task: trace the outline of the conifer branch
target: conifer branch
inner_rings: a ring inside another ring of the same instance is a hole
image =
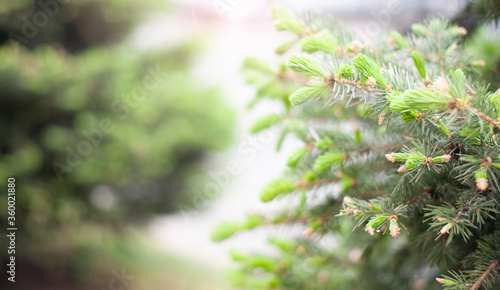
[[[484,279],[488,278],[487,277],[493,269],[498,268],[500,264],[500,260],[492,260],[494,261],[490,261],[488,268],[482,273],[478,280],[474,283],[470,289],[473,290],[474,290],[478,289],[481,285]]]
[[[426,188],[423,193],[415,197],[409,201],[403,204],[408,206],[411,205],[412,205],[423,199],[429,195],[431,191],[430,188]]]
[[[362,198],[364,199],[376,197],[381,196],[384,194],[388,193],[387,192],[382,190],[373,190],[368,192],[356,195],[351,196],[357,198]]]
[[[334,75],[332,76],[328,76],[324,78],[324,82],[327,84],[330,89],[334,89],[333,84],[335,83],[347,85],[357,89],[360,89],[371,93],[376,91],[372,89],[373,85],[371,86],[363,86],[358,80],[358,82],[347,80],[349,79],[339,78],[338,76]]]
[[[314,186],[318,185],[322,185],[332,183],[338,182],[342,179],[338,178],[330,178],[328,179],[323,179],[312,181],[299,181],[295,183],[295,188],[298,189],[305,189]]]
[[[348,157],[349,156],[353,154],[369,152],[374,151],[382,151],[394,149],[398,149],[403,148],[403,145],[399,144],[401,145],[392,145],[376,146],[358,149],[350,152],[346,153]]]
[[[475,193],[472,198],[467,201],[467,202],[461,209],[455,218],[453,219],[452,224],[455,225],[460,217],[467,211],[469,210],[471,205],[473,202],[477,197],[480,193],[479,191]]]
[[[470,106],[467,106],[466,108],[475,114],[480,118],[492,125],[493,128],[497,131],[498,131],[500,122],[493,119],[489,116],[482,112],[478,109]]]
[[[282,99],[285,108],[282,114],[266,117],[257,123],[256,130],[267,128],[290,116],[284,123],[281,141],[290,132],[305,144],[293,153],[287,161],[288,170],[284,177],[270,182],[260,194],[262,201],[269,202],[278,197],[289,195],[301,202],[294,213],[275,218],[269,224],[296,222],[308,224],[302,235],[310,236],[322,229],[316,239],[301,239],[301,251],[283,251],[285,265],[273,272],[274,266],[247,263],[243,269],[253,277],[261,276],[256,268],[265,268],[275,279],[260,288],[327,289],[345,288],[357,281],[359,288],[369,288],[380,282],[380,288],[391,289],[396,285],[369,279],[379,269],[405,262],[400,250],[394,250],[393,243],[383,243],[377,238],[364,243],[368,235],[390,235],[396,239],[405,227],[412,238],[397,241],[406,249],[415,246],[427,254],[419,265],[425,267],[438,265],[443,269],[457,267],[476,269],[458,273],[451,271],[453,277],[436,278],[445,289],[498,285],[498,280],[491,280],[491,275],[498,275],[500,240],[498,235],[500,167],[498,135],[500,119],[496,119],[500,109],[500,92],[494,93],[470,67],[481,66],[481,61],[464,52],[462,37],[467,31],[440,18],[433,18],[412,26],[412,31],[405,36],[392,32],[392,46],[379,45],[374,49],[368,44],[363,44],[327,17],[312,13],[302,17],[281,8],[273,12],[277,29],[292,32],[295,38],[277,49],[281,54],[299,42],[302,53],[292,54],[276,74],[260,62],[246,64],[265,73],[265,78],[254,81],[259,87],[258,98]],[[349,255],[349,266],[364,279],[346,278],[340,275],[331,280],[320,273],[333,273],[345,270],[335,262],[339,257],[320,248],[319,239],[327,243],[328,233],[341,239],[341,244],[359,248],[361,253],[371,253],[374,259],[364,258],[362,265],[356,263],[359,254]],[[403,285],[413,278],[396,268],[392,280]],[[295,266],[304,264],[304,251],[316,253],[307,264],[308,272]],[[458,266],[453,261],[457,252],[466,254],[466,259]],[[331,214],[342,206],[338,216],[348,216],[353,219],[330,219]],[[245,230],[257,223],[245,222],[236,227],[237,231]],[[392,258],[380,259],[374,254],[381,251]],[[346,227],[362,227],[365,231],[345,231]],[[360,127],[345,126],[346,119]],[[463,236],[464,242],[454,240],[455,235]],[[394,171],[396,162],[401,162],[398,173]],[[337,198],[344,197],[341,206]]]

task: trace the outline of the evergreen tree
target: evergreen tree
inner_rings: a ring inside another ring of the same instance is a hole
[[[256,288],[289,289],[461,289],[499,289],[500,259],[500,186],[500,91],[486,83],[477,70],[486,64],[464,49],[463,40],[467,30],[437,17],[415,25],[406,36],[393,30],[391,37],[375,43],[363,42],[329,17],[316,14],[297,15],[281,7],[274,7],[272,13],[277,30],[291,32],[293,39],[277,49],[277,53],[285,53],[297,43],[303,52],[289,55],[286,62],[276,71],[262,61],[247,59],[244,64],[244,72],[249,81],[258,87],[257,101],[265,97],[283,103],[283,113],[264,117],[257,121],[251,131],[256,132],[280,125],[281,137],[279,147],[285,136],[293,135],[304,143],[287,161],[288,169],[282,178],[270,182],[259,195],[264,203],[285,197],[294,205],[273,215],[252,215],[242,222],[224,222],[212,231],[212,240],[221,241],[239,232],[265,226],[302,228],[301,232],[287,240],[273,238],[269,241],[279,249],[279,254],[272,256],[231,252],[232,258],[242,264],[241,269],[232,276],[235,283]]]
[[[199,42],[189,41],[178,43],[160,51],[140,52],[123,37],[154,5],[165,8],[161,1],[140,2],[135,0],[117,1],[42,1],[28,0],[0,4],[0,173],[0,177],[6,190],[8,178],[15,178],[18,185],[15,210],[17,275],[21,278],[16,281],[17,289],[39,289],[37,284],[44,284],[45,289],[104,289],[108,286],[110,270],[136,264],[138,253],[127,249],[134,226],[143,225],[156,216],[177,211],[179,202],[192,208],[194,186],[207,180],[202,163],[207,154],[227,147],[231,140],[231,125],[234,115],[230,107],[222,101],[219,89],[194,86],[190,66],[200,47]],[[0,224],[5,226],[14,219],[6,208],[12,201],[6,192],[0,196]],[[6,270],[12,253],[7,253],[8,240],[5,228],[0,233],[2,271]],[[37,26],[32,35],[23,33],[26,20],[35,26],[43,15],[48,18],[46,25]],[[5,278],[0,280],[0,289],[12,289],[12,283]],[[42,8],[52,2],[53,15]]]

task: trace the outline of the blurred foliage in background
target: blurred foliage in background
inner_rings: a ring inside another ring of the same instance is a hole
[[[498,49],[500,46],[500,34],[491,27],[481,27],[475,31],[475,32],[468,40],[467,38],[466,46],[470,53],[483,60],[485,65],[481,68],[481,72],[486,81],[492,84],[491,89],[500,87],[500,80],[498,76],[500,72],[500,50]]]
[[[52,44],[64,47],[65,50],[73,53],[84,50],[92,46],[99,46],[120,42],[142,19],[143,13],[157,9],[164,10],[168,4],[161,0],[152,0],[145,2],[134,0],[113,0],[107,1],[85,0],[72,1],[68,0],[44,0],[40,1],[28,0],[20,0],[16,1],[3,1],[0,5],[0,43],[9,42],[13,39],[30,48],[34,48],[41,44]]]
[[[470,1],[460,13],[454,17],[453,21],[462,26],[466,27],[470,33],[467,37],[465,45],[469,53],[476,56],[480,59],[484,60],[484,65],[480,70],[487,83],[491,83],[491,88],[500,87],[500,81],[498,77],[500,70],[500,50],[497,48],[500,47],[500,34],[498,28],[498,22],[500,18],[500,5],[498,1],[484,0]]]
[[[196,43],[183,43],[163,51],[141,53],[123,43],[123,38],[149,9],[163,7],[158,1],[90,1],[20,1],[0,4],[0,169],[0,181],[13,176],[17,181],[16,219],[17,231],[18,289],[31,289],[41,281],[49,289],[95,289],[105,287],[106,279],[94,273],[113,264],[117,257],[127,257],[127,253],[118,254],[123,247],[120,237],[126,235],[132,225],[147,221],[152,216],[176,210],[176,201],[190,202],[189,189],[204,178],[200,162],[207,151],[221,150],[229,144],[232,131],[233,111],[220,99],[218,89],[199,89],[189,74],[190,60],[199,47]],[[7,210],[0,211],[0,224],[7,224]],[[41,280],[46,274],[57,280],[60,275],[60,282]],[[22,270],[40,274],[22,277]],[[1,195],[0,204],[7,204],[7,196]],[[6,261],[6,251],[1,251],[1,261]],[[117,269],[135,262],[120,263]],[[41,3],[53,3],[42,7]]]

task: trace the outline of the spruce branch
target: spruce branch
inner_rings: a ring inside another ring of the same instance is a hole
[[[255,124],[254,131],[262,130],[278,123],[283,124],[278,148],[285,137],[294,134],[305,145],[292,153],[287,161],[288,168],[285,176],[270,183],[261,194],[262,201],[268,202],[285,195],[298,204],[290,213],[277,216],[270,225],[285,221],[306,225],[303,236],[315,235],[315,239],[299,238],[300,246],[292,251],[283,251],[282,261],[294,261],[273,271],[269,260],[263,259],[265,273],[275,275],[274,287],[282,289],[349,288],[356,283],[361,288],[399,289],[414,279],[394,265],[402,265],[417,270],[439,265],[443,270],[450,270],[451,275],[436,279],[445,288],[491,287],[498,284],[499,238],[498,233],[500,212],[500,178],[499,133],[500,93],[487,85],[474,69],[481,65],[481,60],[464,52],[462,37],[468,32],[440,18],[434,18],[412,26],[412,31],[404,35],[392,31],[392,43],[381,42],[374,46],[359,41],[329,17],[311,13],[302,15],[278,10],[274,15],[278,29],[292,32],[294,38],[277,49],[282,54],[298,42],[303,53],[292,54],[277,73],[269,73],[269,68],[258,63],[248,65],[260,75],[253,81],[259,88],[259,98],[280,98],[284,105],[284,112],[262,118]],[[357,277],[350,279],[341,274],[330,279],[316,273],[342,273],[346,270],[333,262],[347,259],[344,250],[331,245],[327,239],[334,235],[344,247],[359,249],[363,253],[363,263],[348,263]],[[250,277],[259,277],[253,259],[242,259],[248,263],[242,267]],[[410,239],[386,239],[369,237],[378,233],[398,237],[405,228]],[[380,269],[394,269],[391,284],[380,280]],[[312,248],[318,255],[312,264],[304,257]],[[311,272],[295,268],[295,264],[306,264]],[[338,211],[349,218],[335,218],[330,215]],[[362,225],[365,231],[350,231]],[[325,244],[334,254],[320,248]],[[467,255],[465,261],[459,261],[461,254]],[[380,259],[380,251],[388,259]],[[458,234],[464,239],[452,239]],[[421,249],[412,253],[410,248]]]
[[[426,187],[424,190],[424,192],[410,200],[405,203],[403,205],[410,206],[420,201],[425,198],[431,193],[431,189],[430,187]]]
[[[488,267],[481,275],[478,280],[474,283],[470,289],[473,290],[479,289],[479,288],[485,279],[490,275],[491,271],[499,267],[500,265],[500,260],[493,260],[489,262],[489,266]]]
[[[353,63],[357,70],[359,70],[365,77],[369,78],[371,77],[375,79],[377,84],[385,89],[390,87],[381,71],[381,67],[372,59],[368,57],[363,54],[359,54],[353,59]]]
[[[338,178],[329,178],[327,179],[320,179],[312,181],[299,181],[295,183],[295,188],[298,189],[305,189],[309,188],[313,186],[322,185],[326,184],[339,182],[342,179]]]
[[[317,60],[312,60],[302,55],[294,54],[289,57],[287,61],[287,66],[294,71],[301,73],[307,76],[314,76],[323,79],[325,74],[324,70],[321,65]]]
[[[346,155],[346,159],[355,154],[362,153],[377,151],[384,151],[394,149],[398,149],[403,147],[403,145],[383,145],[381,146],[375,146],[362,148],[358,149],[345,153]]]
[[[353,81],[343,78],[338,78],[340,77],[333,75],[335,76],[331,76],[324,78],[324,82],[327,83],[328,87],[333,90],[333,84],[335,83],[347,85],[357,89],[360,89],[370,93],[375,92],[373,88],[374,83],[372,81],[369,86],[368,84],[367,86],[363,86],[360,81]]]
[[[470,106],[468,104],[464,107],[468,110],[472,112],[477,116],[490,124],[491,124],[495,131],[498,131],[500,122],[497,120],[492,119],[491,117],[486,114],[482,112],[478,109]]]

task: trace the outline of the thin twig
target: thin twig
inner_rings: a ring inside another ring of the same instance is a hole
[[[295,187],[298,189],[304,189],[312,186],[325,184],[332,183],[340,181],[340,179],[338,178],[330,178],[328,179],[321,179],[309,182],[307,181],[300,181],[295,183]]]
[[[428,194],[429,196],[430,190],[424,190],[424,192],[416,197],[405,203],[403,204],[406,205],[411,205],[426,197]]]
[[[466,108],[473,112],[479,117],[489,123],[495,128],[498,129],[500,124],[499,122],[493,119],[484,113],[477,109],[473,107],[469,106]]]
[[[333,82],[337,83],[342,84],[348,85],[353,87],[356,88],[364,90],[368,92],[375,92],[368,86],[362,86],[360,82],[356,82],[345,79],[340,79],[336,76],[331,76],[324,79],[326,80],[324,80],[327,84],[331,84]]]
[[[475,193],[473,197],[469,200],[467,202],[461,209],[457,215],[453,220],[451,223],[451,227],[452,227],[457,223],[459,218],[469,209],[470,209],[470,206],[472,203],[476,198],[479,194],[480,193],[479,191]]]
[[[371,151],[377,151],[382,150],[397,149],[403,147],[402,145],[385,145],[383,146],[376,146],[358,149],[347,153],[346,152],[347,156],[350,156],[351,154],[368,152]]]

